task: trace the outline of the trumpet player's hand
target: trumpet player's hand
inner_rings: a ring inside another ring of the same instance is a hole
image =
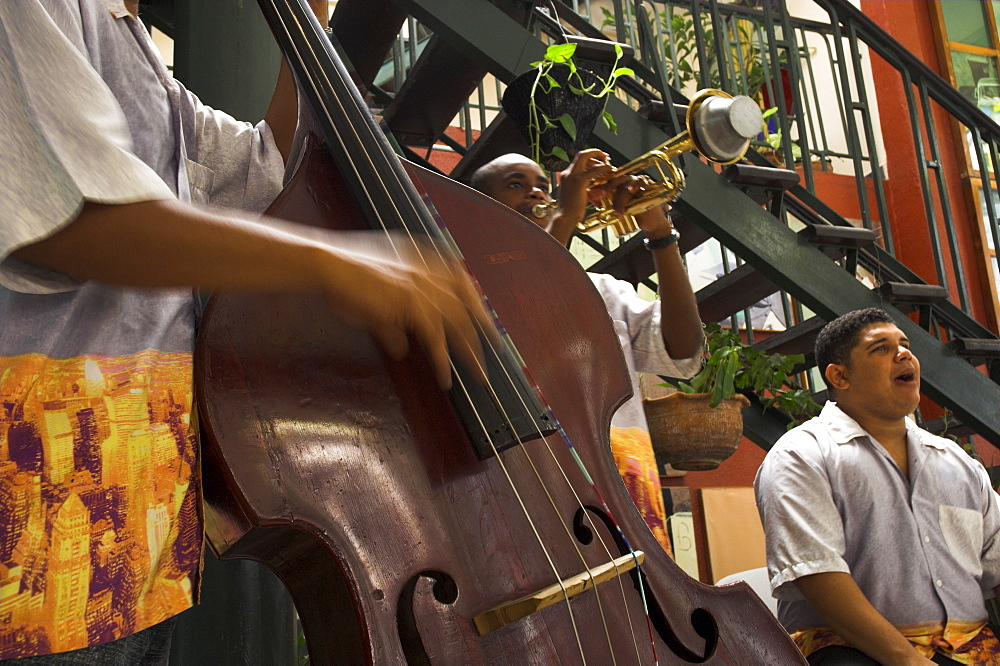
[[[605,176],[613,171],[608,154],[598,149],[588,149],[578,152],[571,163],[559,176],[559,207],[549,224],[547,229],[550,234],[564,245],[568,243],[577,224],[584,219],[590,195],[590,187],[594,180]]]
[[[598,149],[587,149],[578,152],[568,167],[560,173],[559,184],[560,182],[559,197],[560,206],[563,210],[579,212],[581,221],[585,212],[592,184],[596,179],[605,177],[615,169],[610,163],[610,155]]]
[[[632,202],[642,197],[653,184],[652,179],[644,175],[624,175],[609,181],[605,187],[613,192],[612,201],[614,210],[622,214],[628,209]],[[667,214],[669,206],[658,205],[648,210],[635,216],[637,226],[644,231],[647,238],[654,240],[665,237],[674,231]]]

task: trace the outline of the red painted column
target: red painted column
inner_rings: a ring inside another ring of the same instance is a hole
[[[887,179],[884,183],[896,256],[929,283],[939,284],[933,258],[933,249],[921,192],[920,173],[902,78],[899,72],[876,55],[871,54],[871,65],[886,155]],[[979,223],[974,210],[970,212],[962,176],[964,145],[957,143],[952,119],[932,102],[931,106],[949,200],[973,316],[992,329],[996,329],[991,295],[983,290],[982,279],[993,279],[981,274],[975,230]],[[911,0],[861,0],[861,9],[919,59],[937,72],[942,71],[931,21],[931,3]],[[947,242],[940,206],[936,207],[938,232],[942,245]],[[955,276],[949,267],[946,280],[956,303]],[[930,158],[929,146],[925,146],[925,157]],[[943,248],[947,264],[948,250]],[[914,97],[920,99],[914,88]]]

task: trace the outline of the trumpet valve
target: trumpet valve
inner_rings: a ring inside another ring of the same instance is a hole
[[[621,237],[628,235],[638,230],[638,225],[633,215],[625,213],[627,214],[617,215],[612,225],[617,235]]]

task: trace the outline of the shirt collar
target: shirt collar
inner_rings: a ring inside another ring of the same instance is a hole
[[[853,419],[840,409],[836,402],[827,400],[818,418],[826,427],[837,444],[847,444],[859,437],[868,436],[865,430]]]
[[[869,436],[867,432],[852,418],[840,409],[835,401],[827,401],[818,417],[828,428],[836,443],[842,445],[850,443],[856,438]],[[908,439],[933,448],[941,450],[945,448],[944,442],[919,427],[911,418],[907,417],[905,421]]]
[[[115,19],[126,18],[132,18],[131,14],[126,7],[124,0],[105,0],[105,6],[110,13]]]

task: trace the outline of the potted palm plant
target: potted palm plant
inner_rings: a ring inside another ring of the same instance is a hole
[[[705,366],[689,380],[663,384],[678,391],[664,397],[643,400],[652,443],[657,455],[676,469],[688,471],[701,471],[713,469],[735,451],[742,435],[742,409],[750,404],[745,394],[753,393],[765,409],[776,408],[785,412],[791,419],[790,426],[803,421],[818,413],[820,408],[808,391],[797,386],[789,376],[795,366],[804,362],[803,355],[786,355],[764,352],[744,343],[738,332],[713,324],[706,325]]]

